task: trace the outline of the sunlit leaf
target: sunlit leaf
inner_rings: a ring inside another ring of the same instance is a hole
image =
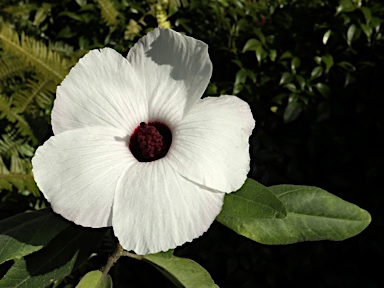
[[[278,199],[282,201],[287,209],[287,216],[280,218],[259,218],[254,217],[253,221],[244,225],[244,230],[254,231],[254,233],[246,233],[240,234],[260,243],[273,245],[274,244],[287,244],[305,241],[330,240],[339,241],[355,236],[367,227],[371,220],[369,213],[355,205],[345,201],[321,189],[316,187],[289,185],[276,185],[268,188]]]
[[[355,205],[316,187],[289,185],[277,185],[269,188],[284,204],[287,208],[288,213],[286,218],[263,219],[259,224],[260,234],[264,233],[261,243],[268,244],[288,244],[303,241],[326,240],[335,240],[340,241],[355,236],[367,227],[371,220],[369,213]]]
[[[269,56],[271,60],[271,61],[275,61],[277,56],[277,51],[274,49],[270,49],[269,52]]]
[[[293,73],[295,73],[297,68],[299,67],[301,62],[299,58],[297,57],[293,57],[291,61],[291,69]]]
[[[178,287],[192,288],[199,287],[213,288],[218,286],[214,282],[208,272],[196,262],[190,259],[173,256],[167,259],[160,254],[151,254],[145,256],[144,260],[150,263]]]
[[[252,38],[253,39],[249,39],[244,46],[242,51],[243,53],[249,51],[256,51],[258,47],[260,47],[262,45],[260,41],[256,39]]]
[[[348,28],[347,33],[347,41],[350,46],[355,37],[357,28],[356,25],[353,24]]]
[[[96,271],[91,271],[86,274],[81,280],[76,287],[77,288],[111,288],[113,287],[111,278],[108,274],[104,275],[101,271],[95,270]]]
[[[288,89],[292,92],[297,92],[297,88],[294,83],[288,83],[283,86]]]
[[[342,12],[350,12],[354,11],[357,7],[355,5],[352,0],[340,0],[339,5],[337,8],[336,14],[338,14]]]
[[[322,39],[323,44],[326,45],[331,35],[331,30],[329,30],[325,32]]]
[[[281,77],[279,84],[279,85],[283,85],[292,81],[293,79],[293,75],[289,72],[284,72]]]
[[[320,77],[322,75],[323,69],[321,66],[317,66],[312,70],[311,75],[311,79],[314,79]]]
[[[217,216],[216,220],[233,230],[239,234],[248,237],[247,235],[257,234],[257,231],[252,228],[253,223],[258,219],[268,218],[283,217],[285,216],[286,212],[285,208],[281,201],[263,185],[249,178],[248,178],[242,187],[237,192],[225,195],[224,204],[221,213]]]

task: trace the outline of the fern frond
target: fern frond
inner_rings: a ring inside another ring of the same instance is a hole
[[[140,35],[140,31],[143,29],[141,27],[135,20],[131,19],[130,19],[125,31],[124,32],[124,39],[127,40],[132,40],[136,37]]]
[[[12,155],[10,163],[10,169],[8,169],[0,155],[0,190],[11,190],[14,185],[19,191],[23,191],[27,190],[35,196],[38,197],[40,194],[35,182],[31,170],[32,166],[29,159],[22,159],[14,155]]]
[[[23,1],[18,1],[18,4],[16,5],[9,5],[3,8],[2,11],[11,15],[15,18],[21,17],[25,17],[25,15],[27,15],[31,14],[34,10],[38,9],[38,4],[28,4]]]
[[[4,134],[2,135],[2,139],[0,139],[0,155],[1,155],[6,158],[10,158],[12,155],[16,155],[32,157],[34,153],[34,148],[27,143],[26,144],[25,140],[17,137],[17,134],[13,133],[7,133],[9,134]]]
[[[52,43],[49,43],[48,49],[49,49],[58,53],[64,57],[65,58],[72,58],[75,52],[73,47],[65,43],[61,42],[56,42]]]
[[[15,93],[12,103],[17,110],[19,114],[26,112],[30,114],[35,114],[34,111],[38,110],[35,104],[37,104],[39,108],[47,109],[51,104],[53,100],[53,96],[55,92],[56,87],[56,83],[51,79],[43,77],[33,77],[32,79],[28,79],[24,89],[16,92]]]
[[[18,76],[22,77],[24,73],[24,72],[28,71],[28,69],[29,65],[19,59],[19,58],[11,56],[6,56],[2,55],[0,59],[0,80],[4,80],[11,77]]]
[[[57,83],[61,82],[67,74],[70,67],[65,59],[62,59],[58,53],[48,49],[46,45],[22,33],[21,37],[12,29],[10,24],[3,23],[0,32],[0,38],[3,49],[9,53],[20,57],[35,68],[36,70],[50,78],[54,78]]]
[[[157,21],[158,25],[163,28],[171,28],[171,24],[169,20],[168,22],[168,16],[164,6],[160,3],[157,3],[155,6],[155,14]]]
[[[25,136],[29,138],[34,144],[38,143],[37,139],[34,135],[28,123],[23,116],[18,113],[15,109],[11,107],[11,100],[6,97],[2,95],[0,95],[0,119],[6,118],[9,122],[13,123],[19,133],[23,136]]]
[[[104,21],[110,26],[115,26],[118,22],[118,17],[119,13],[117,9],[114,6],[112,0],[96,0],[96,1],[99,6],[101,10],[101,14]]]
[[[2,159],[1,155],[0,157],[0,191],[5,190],[11,190],[12,186],[12,184],[9,180],[10,177],[8,176],[10,173]]]
[[[179,8],[181,5],[185,7],[188,6],[188,0],[169,0],[169,6],[176,8]]]
[[[33,25],[38,26],[45,20],[51,10],[52,7],[51,4],[47,3],[43,3],[36,12],[33,23]]]

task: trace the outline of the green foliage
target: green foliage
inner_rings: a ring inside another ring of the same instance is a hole
[[[19,214],[1,221],[0,222],[0,264],[8,260],[20,258],[39,250],[45,246],[59,233],[70,226],[70,222],[66,221],[59,216],[46,209],[28,213]]]
[[[2,174],[0,179],[1,189],[11,190],[13,185],[20,191],[28,191],[37,197],[39,193],[32,176],[30,158],[34,152],[34,147],[42,140],[38,140],[30,124],[49,114],[50,109],[56,87],[66,75],[72,63],[69,59],[64,58],[61,54],[48,47],[44,43],[27,36],[22,32],[20,37],[9,22],[1,22],[0,41],[3,52],[1,72],[0,99],[0,121],[4,132],[1,136],[0,143],[0,150],[1,154],[0,163]],[[39,10],[35,17],[35,26],[41,20],[43,11]],[[44,5],[42,9],[49,9]]]
[[[218,287],[214,282],[207,271],[193,260],[173,256],[170,258],[163,257],[160,252],[160,254],[154,254],[146,255],[144,259],[146,261],[153,265],[176,285],[176,287],[184,287],[188,288],[201,287]]]
[[[371,218],[368,212],[329,193],[316,187],[288,185],[278,185],[267,188],[249,179],[247,183],[237,192],[226,196],[225,204],[222,211],[217,218],[217,220],[241,235],[263,244],[289,244],[304,241],[331,240],[341,241],[356,235],[369,225]],[[273,198],[268,193],[276,196],[281,206],[287,209],[286,216],[283,209],[278,215],[276,210],[271,214],[270,209]],[[242,199],[236,202],[237,198]],[[256,206],[266,206],[261,208]]]
[[[102,272],[98,271],[92,271],[90,272],[89,272],[85,275],[84,276],[76,287],[77,288],[112,288],[112,280],[109,274],[105,275]]]
[[[0,32],[0,38],[4,51],[10,53],[14,56],[19,57],[34,68],[40,73],[56,82],[61,82],[67,74],[70,67],[68,61],[60,56],[60,54],[50,49],[45,45],[43,43],[39,42],[32,38],[27,36],[23,33],[19,36],[17,32],[14,31],[9,23],[3,23]]]
[[[48,210],[40,210],[42,211],[22,214],[0,221],[1,234],[0,243],[4,244],[1,261],[14,259],[14,263],[4,276],[0,281],[0,287],[44,287],[69,275],[72,271],[89,258],[93,251],[98,247],[106,232],[106,229],[86,229],[64,220],[59,216]]]
[[[286,209],[282,202],[267,188],[259,183],[251,179],[247,179],[244,185],[235,193],[227,194],[225,197],[224,205],[221,212],[217,218],[218,221],[241,234],[240,230],[251,222],[255,221],[255,219],[264,218],[272,218],[279,217],[277,218],[285,217],[287,213]]]
[[[104,21],[110,26],[114,26],[117,24],[118,18],[119,13],[114,6],[114,4],[112,0],[96,0],[96,1],[99,6],[101,10],[101,14],[103,18]]]

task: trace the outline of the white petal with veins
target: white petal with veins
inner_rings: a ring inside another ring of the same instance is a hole
[[[249,105],[245,102],[234,96],[222,96],[218,97],[208,97],[203,99],[196,103],[194,107],[178,126],[174,129],[173,136],[173,143],[166,157],[170,159],[178,167],[177,171],[188,180],[220,192],[232,192],[239,189],[243,185],[250,168],[250,160],[248,139],[250,136],[255,125]]]
[[[147,163],[137,163],[126,171],[124,176],[120,178],[113,206],[113,218],[112,223],[115,233],[124,249],[132,250],[141,255],[168,250],[200,236],[207,230],[221,210],[224,193],[212,193],[186,180],[178,174],[165,158],[156,161]]]
[[[116,127],[132,133],[134,128],[142,121],[147,121],[148,111],[148,104],[146,100],[144,92],[130,63],[117,52],[109,48],[105,48],[98,50],[93,50],[83,57],[79,61],[72,69],[58,88],[56,98],[52,112],[52,125],[54,133],[57,134],[64,131],[86,127],[95,127],[99,126],[110,127]]]
[[[204,43],[198,40],[180,34],[169,29],[164,29],[158,28],[141,38],[129,52],[127,58],[132,65],[139,80],[146,92],[149,106],[149,118],[152,120],[161,120],[168,125],[173,122],[181,120],[188,112],[196,101],[200,99],[208,84],[212,73],[212,65],[208,53],[208,46]]]
[[[114,200],[117,181],[124,171],[137,162],[130,152],[126,145],[125,132],[115,128],[103,127],[83,128],[64,132],[52,137],[38,148],[32,161],[34,177],[45,197],[51,204],[54,211],[79,225],[96,228],[110,226],[112,205]]]

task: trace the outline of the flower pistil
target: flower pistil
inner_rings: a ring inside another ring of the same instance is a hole
[[[148,162],[160,159],[166,155],[169,149],[172,139],[172,135],[170,129],[165,125],[161,123],[157,122],[149,123],[141,122],[139,126],[136,128],[131,137],[129,147],[132,153],[138,161],[143,162]]]

